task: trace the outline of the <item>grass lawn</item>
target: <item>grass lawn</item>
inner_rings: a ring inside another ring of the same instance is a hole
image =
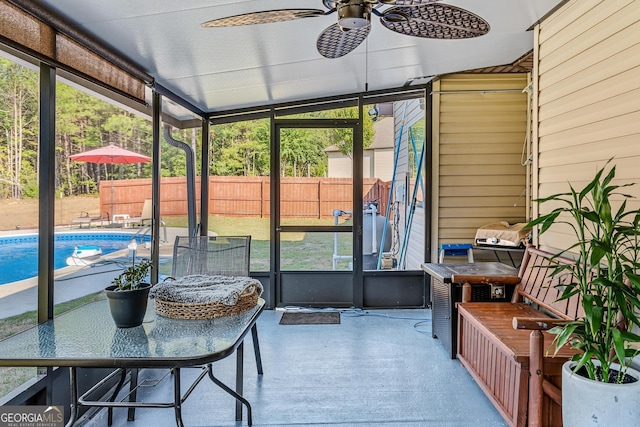
[[[332,259],[334,251],[334,233],[318,233],[289,232],[281,234],[281,269],[286,270],[333,270]],[[251,235],[251,271],[269,271],[270,267],[269,245],[270,241],[269,228],[269,218],[224,217],[220,216],[209,216],[209,230],[219,235],[231,236],[236,235]],[[334,225],[333,219],[294,219],[288,218],[282,222],[287,225]],[[351,233],[338,233],[338,255],[352,255]],[[187,228],[187,217],[182,217],[164,218],[168,227]],[[344,270],[349,268],[349,261],[338,261],[337,269]],[[170,274],[171,266],[169,262],[159,270],[161,274]]]

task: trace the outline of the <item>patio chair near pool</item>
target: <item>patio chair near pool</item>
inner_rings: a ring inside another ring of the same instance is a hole
[[[106,225],[110,223],[110,218],[108,212],[104,212],[100,215],[96,216],[90,216],[88,212],[82,210],[80,216],[72,219],[70,227],[77,224],[81,229],[86,224],[88,229],[93,225],[98,226],[102,226]]]
[[[135,217],[131,217],[127,215],[118,214],[114,215],[114,219],[117,218],[117,222],[127,228],[135,226],[146,227],[150,227],[152,220],[152,199],[145,199],[143,206],[142,211],[139,216]],[[167,242],[167,232],[166,223],[160,218],[160,225],[163,229],[163,234],[164,238],[163,241]]]
[[[142,210],[139,216],[135,217],[127,217],[122,220],[126,228],[135,225],[141,226],[146,224],[144,222],[151,221],[152,217],[152,199],[145,199]]]

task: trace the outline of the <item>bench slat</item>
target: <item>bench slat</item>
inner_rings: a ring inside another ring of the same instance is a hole
[[[513,317],[524,318],[541,318],[545,315],[524,303],[493,303],[471,302],[458,304],[459,315],[467,317],[469,322],[477,323],[477,328],[493,340],[498,341],[518,362],[528,362],[529,353],[530,331],[513,329],[512,323]],[[546,349],[552,344],[554,335],[544,332]],[[560,352],[558,356],[572,356],[576,351],[567,349]],[[547,316],[550,320],[554,318]]]

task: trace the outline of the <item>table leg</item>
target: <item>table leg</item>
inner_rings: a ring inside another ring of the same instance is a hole
[[[139,370],[138,368],[132,368],[130,376],[130,387],[129,402],[135,402],[137,397],[138,376]],[[135,421],[135,407],[130,407],[128,410],[128,414],[127,421]]]
[[[70,367],[69,377],[70,381],[70,395],[71,399],[70,406],[70,417],[66,427],[71,427],[75,422],[77,418],[78,412],[78,393],[77,384],[76,367]]]
[[[182,400],[180,382],[180,367],[172,369],[174,377],[174,405],[176,421],[178,427],[185,427],[182,420],[181,409]]]
[[[252,412],[250,404],[244,397],[240,395],[235,391],[222,382],[213,375],[212,366],[211,364],[208,365],[208,373],[211,380],[217,385],[229,394],[231,395],[247,407],[247,417],[248,425],[251,426],[252,424]]]
[[[244,350],[244,341],[242,341],[238,347],[236,351],[236,392],[239,396],[243,394],[243,370]],[[236,402],[236,421],[242,421],[242,404],[238,399]]]
[[[112,395],[109,400],[110,402],[114,402],[124,383],[126,378],[126,373],[127,373],[126,369],[121,369],[121,377]],[[113,422],[113,407],[109,406],[111,407],[108,407],[108,426],[111,426]]]
[[[255,356],[258,374],[261,375],[263,374],[263,370],[261,357],[258,337],[257,326],[258,325],[254,324],[251,329],[254,349]]]

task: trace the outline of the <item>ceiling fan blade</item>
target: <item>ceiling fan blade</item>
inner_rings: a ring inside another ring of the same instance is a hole
[[[379,0],[379,3],[387,5],[413,7],[440,1],[441,0],[385,0],[383,1]]]
[[[319,16],[323,16],[328,13],[322,10],[316,9],[281,9],[279,10],[274,10],[255,12],[226,17],[205,22],[200,25],[203,27],[225,27],[251,25],[267,23],[281,22],[299,19]]]
[[[444,39],[463,39],[481,36],[489,32],[490,26],[487,21],[467,10],[454,6],[443,4],[434,3],[415,6],[395,6],[385,10],[380,21],[383,26],[390,30],[406,35],[425,38]],[[387,14],[391,17],[406,16],[406,19],[384,19]]]
[[[324,57],[332,59],[339,58],[349,53],[359,46],[366,38],[370,32],[371,24],[363,27],[347,30],[343,29],[336,23],[323,30],[317,40],[317,50]]]

